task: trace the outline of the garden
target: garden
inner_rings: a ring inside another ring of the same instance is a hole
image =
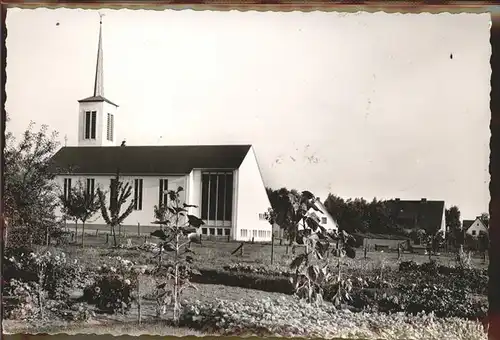
[[[191,205],[180,201],[182,187],[168,192],[168,202],[154,209],[155,222],[160,226],[146,238],[120,234],[117,230],[131,210],[130,185],[121,181],[118,172],[107,194],[99,188],[94,194],[77,186],[69,197],[47,194],[47,187],[52,179],[42,162],[34,163],[32,155],[50,154],[55,146],[40,133],[30,135],[28,131],[20,147],[6,147],[6,201],[8,224],[3,264],[3,324],[5,333],[61,333],[130,334],[242,336],[251,335],[265,336],[400,339],[486,339],[485,322],[487,311],[488,273],[483,264],[460,250],[455,254],[426,256],[377,252],[369,252],[366,257],[355,246],[355,238],[346,231],[326,231],[315,216],[306,214],[317,199],[309,192],[284,196],[281,209],[270,209],[264,214],[271,225],[277,222],[286,229],[286,244],[244,244],[242,252],[233,251],[241,244],[231,242],[202,240],[197,232],[205,222],[187,212]],[[59,201],[67,218],[73,218],[82,224],[79,236],[67,243],[67,233],[53,213]],[[103,242],[103,236],[85,233],[85,221],[100,212],[109,227],[108,242]],[[299,231],[297,225],[301,220],[305,227]]]

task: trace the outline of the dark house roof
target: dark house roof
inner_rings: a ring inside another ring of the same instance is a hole
[[[251,145],[203,145],[201,146],[129,146],[119,147],[115,146],[107,147],[63,147],[52,157],[50,169],[53,173],[60,174],[64,173],[83,174],[114,174],[119,167],[121,174],[188,174],[195,168],[216,169],[238,169],[250,149]]]
[[[463,230],[467,230],[475,221],[476,220],[463,220],[462,227],[463,225]]]
[[[102,96],[98,95],[97,96],[93,96],[77,101],[81,103],[84,102],[106,102],[117,107],[119,106]]]
[[[395,199],[388,202],[392,217],[395,219],[397,224],[406,229],[423,229],[429,232],[435,232],[441,228],[441,225],[445,208],[445,201],[432,201],[424,199],[418,200],[401,200]]]

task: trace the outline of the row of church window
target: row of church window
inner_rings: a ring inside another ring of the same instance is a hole
[[[224,225],[232,220],[233,198],[233,172],[202,172],[202,191],[201,218],[210,226]],[[134,209],[139,211],[143,209],[143,179],[134,179],[133,186]],[[159,206],[167,204],[169,200],[168,193],[168,179],[159,179],[158,196],[158,200]],[[230,229],[220,229],[210,228],[206,230],[206,235],[229,235]],[[68,197],[72,187],[71,178],[64,178],[64,196]],[[88,192],[95,193],[95,179],[91,178],[86,178],[86,187]],[[111,179],[112,184],[115,179]]]
[[[243,238],[251,237],[256,238],[263,238],[265,237],[270,238],[271,236],[271,231],[261,230],[253,230],[241,229],[240,232],[240,236]]]
[[[97,121],[97,111],[86,111],[84,119],[85,119],[84,130],[84,139],[96,139]],[[109,141],[113,141],[114,137],[114,115],[107,113],[107,132],[106,139]]]

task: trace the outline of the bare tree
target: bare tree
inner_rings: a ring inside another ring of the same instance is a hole
[[[107,206],[106,199],[106,195],[99,187],[97,191],[99,199],[99,204],[102,216],[108,226],[110,226],[114,241],[114,246],[117,247],[116,231],[116,227],[121,225],[124,220],[131,214],[134,208],[134,200],[132,199],[130,203],[123,213],[121,214],[122,206],[126,204],[128,199],[131,195],[132,188],[130,184],[120,181],[119,171],[117,171],[116,176],[110,182],[110,199],[109,206]]]

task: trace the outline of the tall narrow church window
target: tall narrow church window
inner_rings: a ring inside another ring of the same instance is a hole
[[[141,179],[135,179],[134,182],[134,210],[142,210],[143,187],[143,180]]]
[[[109,141],[113,141],[113,126],[114,118],[112,114],[108,113],[107,116],[107,140]]]
[[[95,111],[86,111],[85,114],[85,125],[84,138],[87,139],[96,139],[96,118],[97,112]]]
[[[159,182],[159,206],[163,205],[168,203],[168,180],[166,179],[160,179]]]
[[[64,181],[64,186],[63,193],[65,200],[68,200],[70,198],[71,188],[71,178],[65,178]]]
[[[91,178],[87,178],[86,181],[86,190],[88,195],[93,195],[95,192],[95,179]]]

